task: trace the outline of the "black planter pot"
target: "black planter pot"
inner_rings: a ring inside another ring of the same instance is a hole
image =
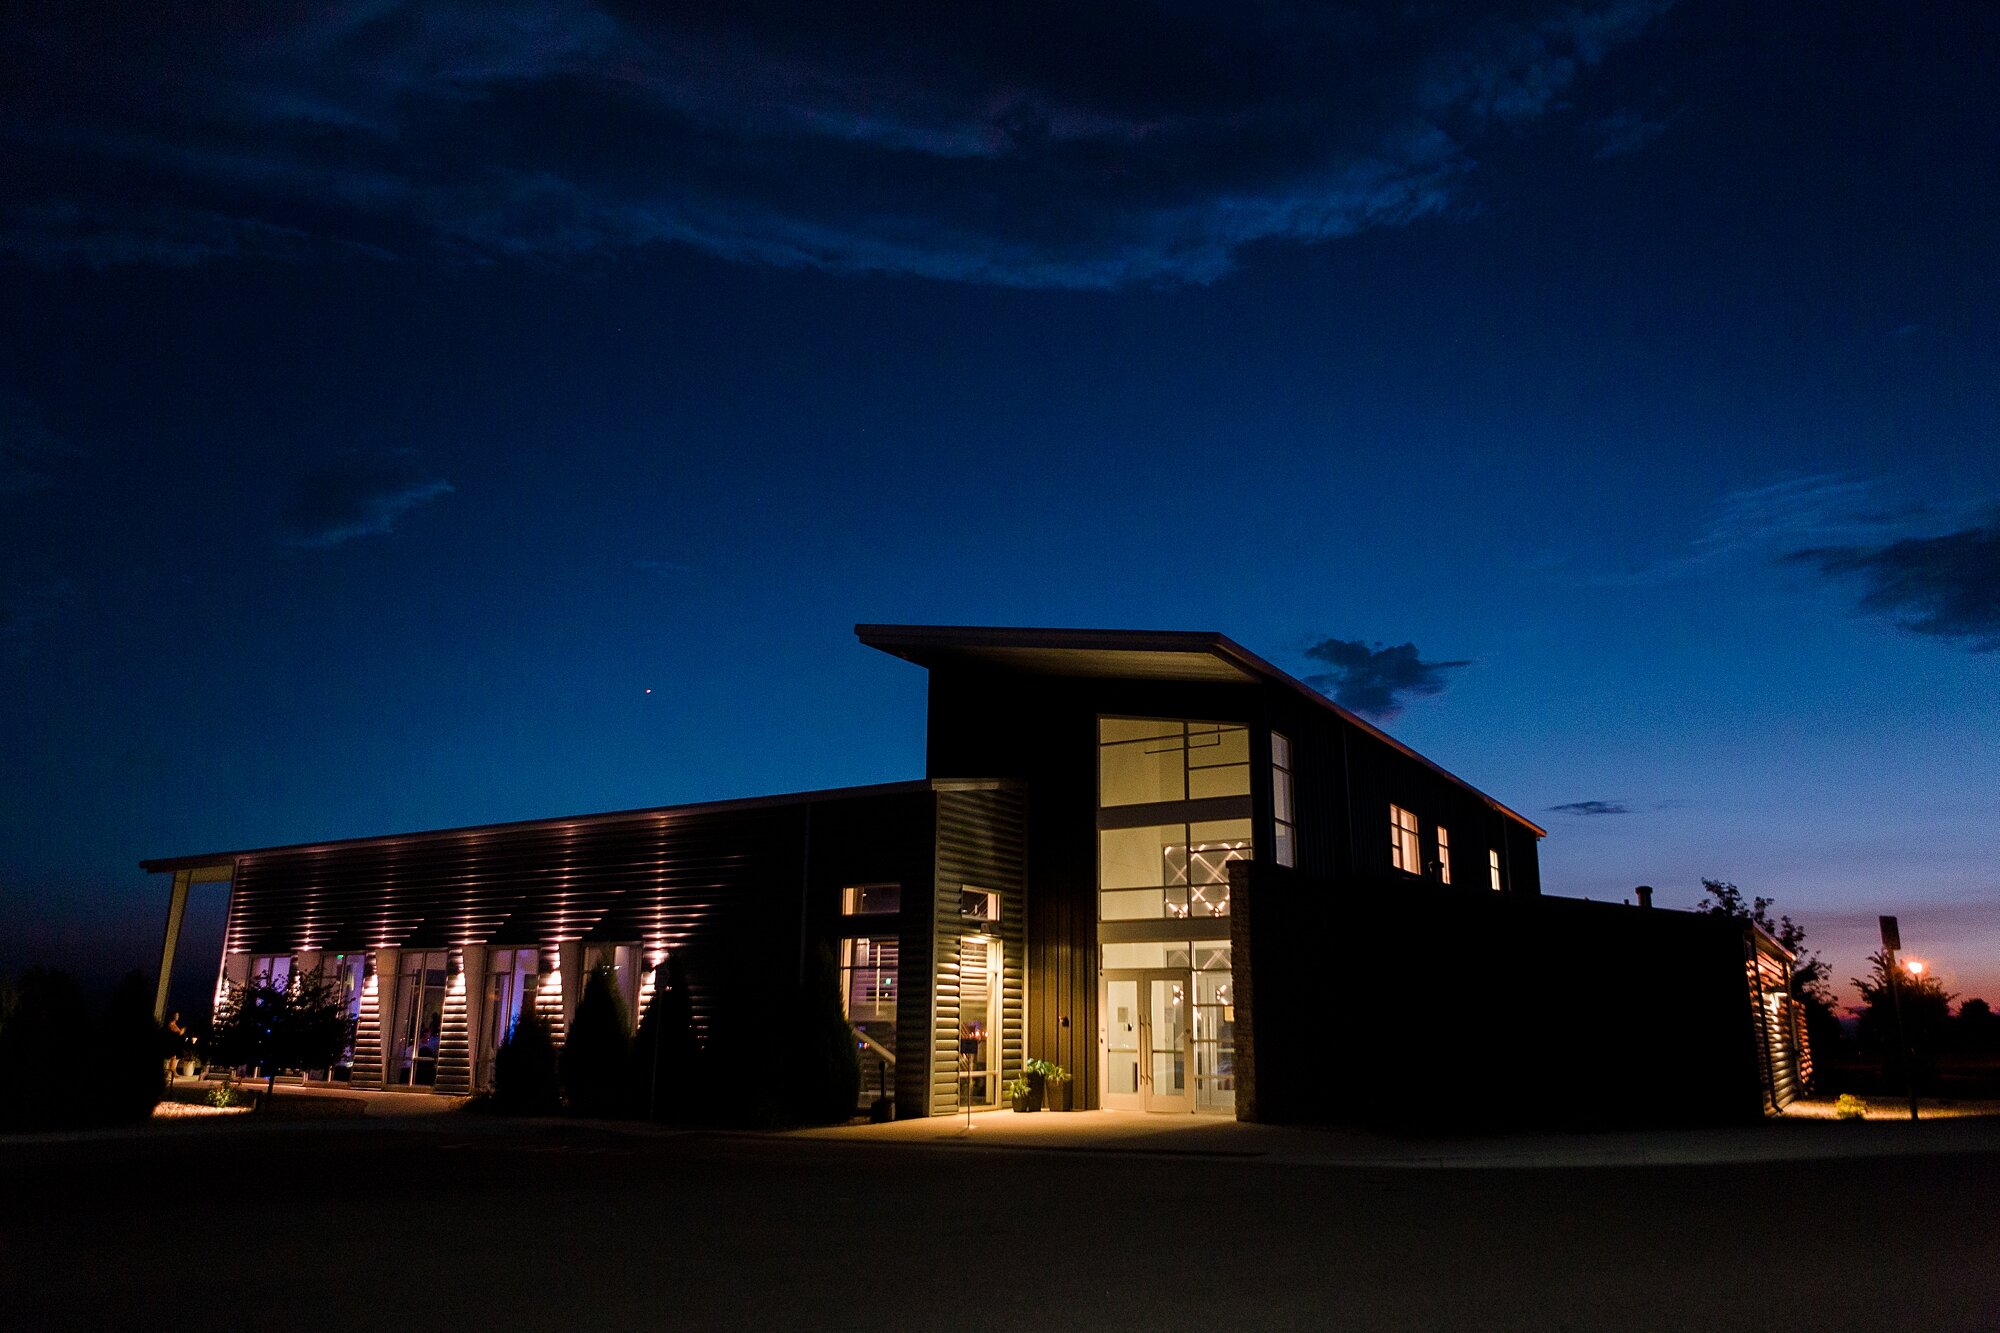
[[[1045,1075],[1035,1072],[1029,1072],[1025,1076],[1028,1087],[1026,1097],[1028,1103],[1027,1110],[1041,1111],[1046,1103],[1046,1082]]]
[[[1012,1098],[1012,1109],[1018,1113],[1023,1113],[1040,1109],[1032,1105],[1029,1093],[1023,1093]]]

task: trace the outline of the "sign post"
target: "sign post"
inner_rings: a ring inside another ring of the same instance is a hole
[[[1908,1037],[1900,1001],[1900,977],[1901,967],[1897,955],[1901,945],[1898,919],[1892,915],[1881,915],[1879,921],[1897,1032],[1897,1040],[1905,1052],[1906,1075],[1911,1121],[1916,1122],[1919,1118],[1917,1091],[1915,1078],[1916,1068],[1915,1053]]]

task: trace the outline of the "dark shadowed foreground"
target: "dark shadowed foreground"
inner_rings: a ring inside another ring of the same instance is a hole
[[[1277,1165],[1246,1157],[984,1150],[696,1135],[648,1137],[443,1116],[405,1123],[200,1124],[59,1141],[0,1141],[0,1322],[9,1328],[416,1327],[594,1328],[1585,1329],[1990,1329],[2000,1326],[2000,1159],[1990,1152],[1711,1166],[1472,1170]]]

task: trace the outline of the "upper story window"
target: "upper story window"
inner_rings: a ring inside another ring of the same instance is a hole
[[[995,922],[1000,921],[1000,895],[996,892],[962,885],[960,897],[960,918],[970,921]]]
[[[1441,882],[1446,885],[1451,884],[1451,853],[1448,828],[1440,826],[1436,829],[1437,849],[1437,867]]]
[[[842,891],[842,916],[869,916],[894,914],[900,911],[900,886],[895,884],[877,884],[844,887]]]
[[[1107,807],[1250,795],[1248,729],[1239,725],[1174,720],[1105,718],[1100,720],[1100,806]]]
[[[1489,853],[1489,864],[1491,888],[1497,892],[1502,890],[1502,884],[1500,854],[1497,849],[1491,849]]]
[[[1421,858],[1417,817],[1410,810],[1391,804],[1390,809],[1390,825],[1392,865],[1395,869],[1413,874],[1421,874]]]
[[[1271,735],[1272,775],[1272,800],[1274,827],[1273,860],[1277,865],[1295,866],[1294,792],[1290,741],[1287,737],[1274,731]]]
[[[1251,826],[1248,818],[1103,830],[1100,834],[1100,917],[1103,921],[1226,917],[1229,913],[1228,864],[1251,856]]]

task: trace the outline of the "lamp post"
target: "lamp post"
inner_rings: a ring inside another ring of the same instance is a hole
[[[1909,1039],[1901,1005],[1898,954],[1901,944],[1897,917],[1885,915],[1879,918],[1898,1041],[1905,1050],[1906,1072],[1911,1121],[1919,1120],[1914,1049]],[[1914,959],[1909,965],[1913,976],[1921,976],[1924,964]]]

